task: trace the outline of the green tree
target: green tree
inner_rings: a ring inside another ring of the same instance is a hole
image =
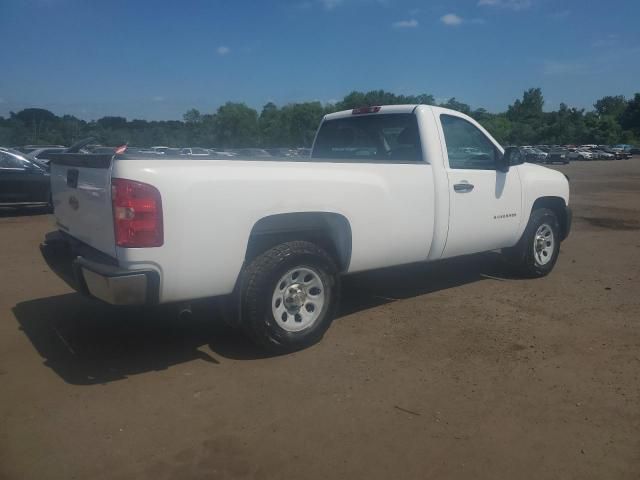
[[[365,93],[353,91],[348,94],[339,102],[335,106],[335,110],[344,110],[367,106],[389,105],[408,104],[426,104],[431,105],[435,104],[435,100],[433,96],[429,94],[409,95],[398,95],[382,90],[374,90]]]
[[[219,108],[213,120],[213,126],[217,145],[224,148],[231,147],[245,147],[257,145],[259,128],[258,127],[258,115],[256,111],[242,103],[228,102]]]
[[[282,146],[286,146],[288,141],[288,133],[284,127],[283,122],[283,116],[281,111],[274,103],[270,102],[265,104],[259,118],[259,129],[260,131],[261,145],[273,147]]]
[[[183,115],[183,119],[186,124],[188,124],[192,125],[200,123],[202,120],[202,116],[199,110],[198,110],[194,108],[189,110]]]
[[[123,129],[127,127],[127,120],[125,117],[113,116],[107,116],[103,117],[96,122],[98,126],[104,129]]]
[[[598,100],[594,105],[596,112],[601,116],[610,116],[617,120],[619,119],[627,107],[627,101],[624,96],[620,95],[615,96],[606,96]]]
[[[58,120],[57,116],[48,110],[39,108],[27,108],[15,114],[11,112],[11,119],[23,125],[25,129],[26,141],[30,143],[43,143],[49,141],[50,133],[54,128]]]
[[[633,99],[629,101],[625,110],[621,115],[620,122],[623,129],[631,132],[636,138],[640,139],[640,93],[636,93]]]
[[[467,104],[457,101],[454,96],[445,103],[441,105],[442,107],[457,111],[469,115],[471,114],[471,107]]]
[[[510,120],[520,122],[526,122],[539,121],[543,114],[544,99],[540,88],[532,88],[524,92],[522,100],[516,100],[513,105],[508,106],[507,116]]]
[[[324,113],[324,110],[320,102],[305,102],[307,103],[291,104],[282,108],[282,120],[283,126],[288,134],[288,145],[296,147],[308,147],[312,144],[316,131]]]

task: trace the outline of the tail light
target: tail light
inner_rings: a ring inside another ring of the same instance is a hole
[[[163,218],[161,198],[159,191],[151,185],[126,179],[114,178],[112,182],[112,202],[116,245],[120,247],[140,248],[153,247],[163,246]]]

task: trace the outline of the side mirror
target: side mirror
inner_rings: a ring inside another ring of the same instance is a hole
[[[504,152],[504,154],[497,159],[496,164],[496,168],[498,171],[507,172],[509,171],[510,166],[518,165],[524,163],[524,156],[521,151],[519,147],[507,147]]]

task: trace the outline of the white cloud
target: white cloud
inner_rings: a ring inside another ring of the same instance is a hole
[[[564,11],[560,11],[552,13],[549,16],[551,19],[557,21],[562,20],[566,18],[571,14],[571,10],[562,10]]]
[[[457,15],[452,13],[450,13],[441,17],[440,19],[442,23],[448,26],[458,26],[463,23],[463,19]]]
[[[229,54],[231,50],[230,49],[229,47],[225,46],[219,46],[218,48],[217,46],[216,52],[218,55],[223,56]]]
[[[616,34],[610,34],[606,36],[598,39],[593,42],[593,46],[599,48],[612,47],[616,45],[620,36]]]
[[[503,8],[507,9],[516,10],[520,10],[525,9],[531,6],[533,0],[478,0],[478,6],[483,6]]]
[[[332,10],[339,6],[343,3],[343,0],[319,0],[319,1],[326,10]]]
[[[152,96],[152,101],[155,102],[161,102],[165,101],[165,97],[163,96],[154,96],[153,98]]]
[[[587,72],[587,67],[584,63],[571,61],[562,61],[548,60],[543,63],[543,72],[545,75],[556,76],[583,74]]]
[[[411,20],[405,20],[393,22],[392,25],[395,28],[415,28],[419,25],[418,21],[414,19],[409,19]]]

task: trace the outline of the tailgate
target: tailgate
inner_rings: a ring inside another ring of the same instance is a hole
[[[111,256],[116,256],[111,197],[111,170],[113,155],[70,153],[52,155],[51,166],[51,184],[54,213],[58,228],[84,243]]]

